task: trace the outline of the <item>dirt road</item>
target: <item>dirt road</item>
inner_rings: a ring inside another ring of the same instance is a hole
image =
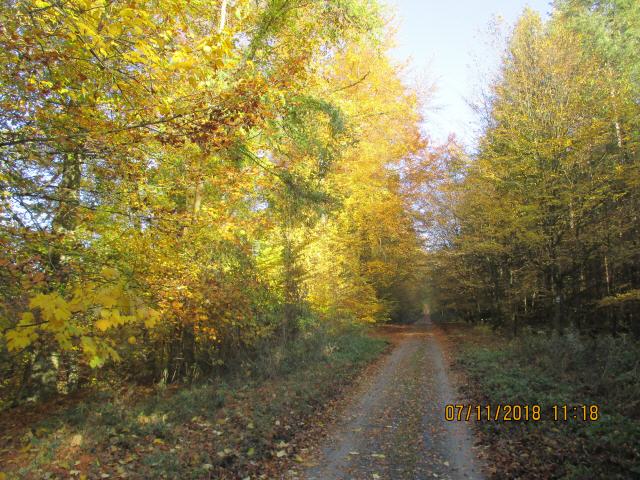
[[[444,361],[437,328],[429,324],[402,327],[388,327],[384,332],[396,345],[374,374],[363,379],[341,417],[317,452],[315,465],[307,470],[304,476],[307,480],[363,479],[481,479],[482,475],[473,451],[473,442],[469,428],[464,422],[444,422],[444,406],[448,403],[455,403],[456,395],[450,381]]]

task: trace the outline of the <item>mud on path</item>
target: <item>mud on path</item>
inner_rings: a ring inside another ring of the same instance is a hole
[[[436,326],[426,323],[421,325],[383,327],[380,332],[394,343],[393,351],[384,360],[376,372],[363,379],[346,408],[316,453],[315,465],[307,469],[303,476],[306,480],[361,479],[482,479],[482,474],[474,452],[473,441],[468,425],[464,422],[444,422],[444,408],[447,403],[456,403],[456,393],[450,381],[443,357],[441,341],[437,338],[442,334]]]

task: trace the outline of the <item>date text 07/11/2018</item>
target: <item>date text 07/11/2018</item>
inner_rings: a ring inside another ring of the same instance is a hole
[[[494,405],[448,404],[445,407],[444,416],[446,421],[501,421],[505,422],[518,421],[539,421],[543,420],[564,421],[596,421],[600,419],[601,414],[599,405],[553,405],[544,409],[539,405],[500,404]]]

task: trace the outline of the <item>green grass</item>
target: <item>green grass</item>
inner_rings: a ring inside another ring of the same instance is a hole
[[[475,402],[494,405],[503,404],[541,405],[544,417],[551,417],[551,405],[599,405],[601,415],[596,423],[577,420],[510,423],[481,422],[481,428],[492,449],[492,456],[498,467],[493,478],[510,478],[619,479],[640,478],[640,344],[629,337],[585,338],[573,333],[562,336],[540,332],[527,331],[518,340],[497,339],[483,330],[448,328],[458,344],[457,355],[458,365],[466,371],[472,386],[468,393]]]
[[[132,385],[118,393],[102,392],[63,410],[30,428],[37,434],[23,438],[19,446],[25,452],[22,464],[11,471],[19,478],[68,478],[70,471],[78,471],[90,478],[99,478],[103,473],[115,477],[123,474],[139,478],[241,478],[261,472],[264,463],[274,458],[285,460],[298,454],[296,445],[290,443],[328,400],[336,396],[366,364],[378,356],[386,347],[385,341],[367,336],[365,330],[352,328],[338,333],[321,330],[303,332],[296,340],[285,347],[274,345],[264,348],[255,360],[221,378],[189,387],[158,388],[142,396]],[[81,445],[73,446],[73,440],[81,435]]]

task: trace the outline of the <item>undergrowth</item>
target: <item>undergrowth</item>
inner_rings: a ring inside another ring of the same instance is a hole
[[[472,382],[468,394],[476,403],[495,405],[499,404],[540,405],[543,413],[541,422],[480,422],[480,428],[490,445],[489,454],[493,461],[492,478],[508,478],[619,479],[640,478],[640,344],[629,337],[586,337],[570,332],[565,335],[528,331],[515,340],[500,339],[481,328],[469,329],[450,326],[447,330],[458,343],[457,360]],[[600,417],[594,422],[574,419],[572,407],[586,405],[599,405]],[[552,405],[568,405],[570,417],[567,421],[552,421]]]
[[[269,460],[286,461],[294,458],[301,461],[295,439],[314,414],[367,364],[384,350],[386,342],[367,336],[363,329],[353,327],[339,332],[317,329],[305,331],[289,344],[265,346],[254,361],[243,360],[242,367],[197,385],[178,387],[158,387],[143,395],[131,385],[116,392],[100,391],[34,424],[25,432],[12,431],[13,438],[4,438],[3,466],[9,478],[181,478],[243,478],[260,474],[269,476]],[[3,422],[11,420],[5,415]]]

